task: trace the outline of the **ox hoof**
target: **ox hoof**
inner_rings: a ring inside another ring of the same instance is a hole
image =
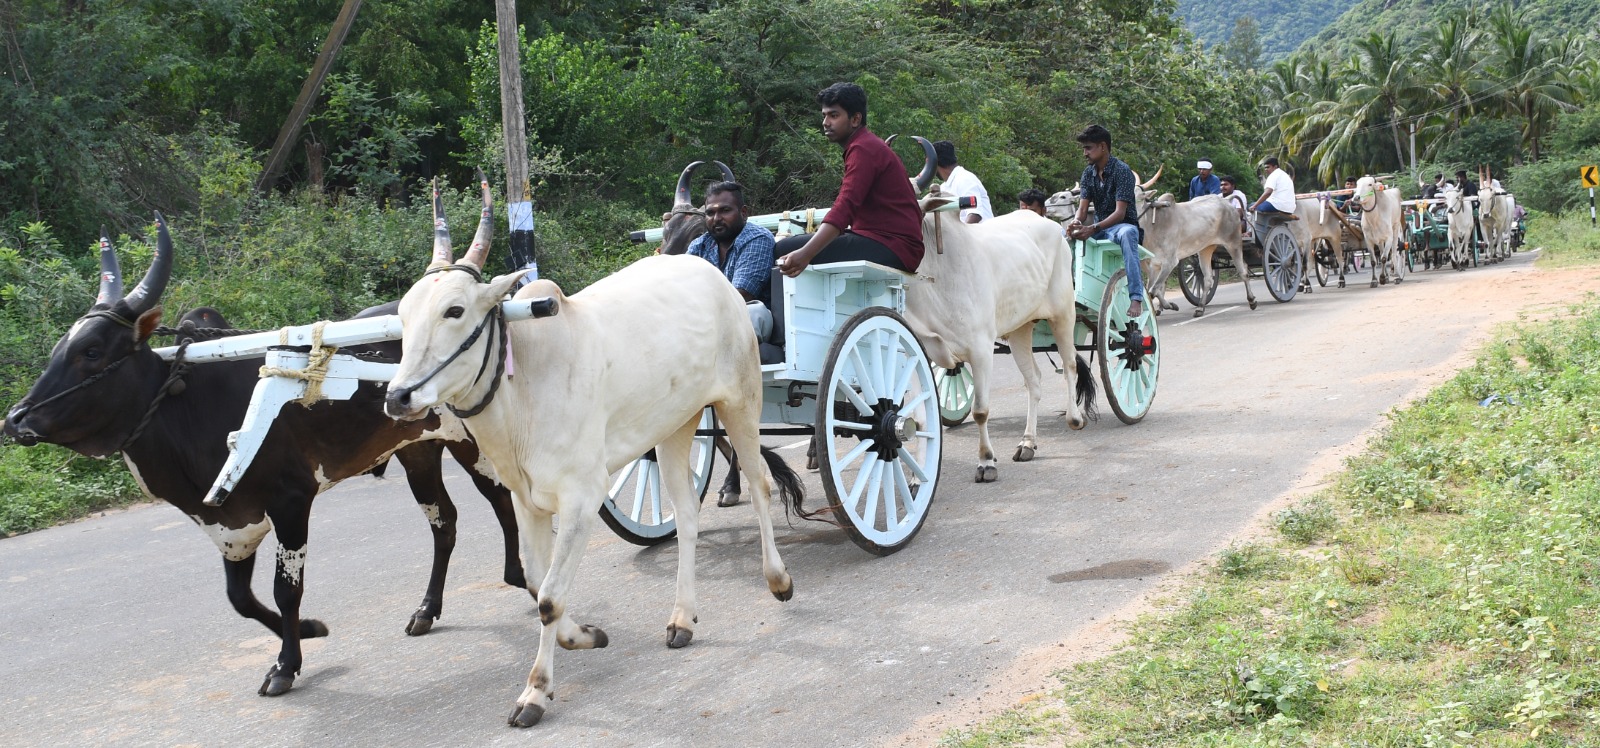
[[[1377,288],[1379,284],[1376,280],[1370,282],[1370,288]]]
[[[675,649],[683,648],[689,645],[693,637],[693,633],[691,629],[685,628],[681,628],[675,625],[668,625],[669,639],[666,645],[670,648]]]
[[[520,728],[525,728],[533,726],[539,723],[544,713],[544,708],[536,704],[519,705],[514,708],[507,721],[508,725]]]
[[[1337,287],[1342,289],[1347,287],[1346,286],[1346,282],[1344,280],[1340,280],[1337,285]]]
[[[1205,309],[1196,307],[1192,316],[1197,318],[1203,316]]]
[[[261,686],[258,690],[258,695],[272,697],[279,696],[288,692],[292,689],[295,675],[281,670],[279,665],[275,664],[269,671]]]
[[[794,590],[792,578],[786,574],[781,583],[775,587],[769,587],[775,598],[781,602],[786,602],[792,599]]]
[[[817,459],[814,453],[808,453],[806,463],[806,469],[809,471],[816,471],[819,469]]]
[[[301,639],[326,637],[330,634],[327,626],[319,620],[313,619],[301,619],[299,626],[300,635]]]
[[[1035,448],[1024,445],[1019,445],[1013,456],[1013,462],[1027,462],[1032,460],[1036,453]]]
[[[719,492],[717,506],[722,507],[730,507],[738,505],[742,496],[737,492]]]
[[[1248,300],[1248,305],[1251,310],[1256,310],[1258,307],[1258,302],[1256,299],[1252,298]]]
[[[976,471],[975,482],[980,483],[993,482],[998,480],[998,472],[996,467],[992,466],[979,466]]]
[[[596,649],[606,648],[609,643],[609,637],[603,630],[596,626],[590,625],[581,625],[579,630],[591,637],[592,641],[591,648]]]
[[[418,610],[413,615],[407,625],[405,630],[408,635],[413,636],[420,636],[429,632],[432,627],[436,617],[423,610]]]

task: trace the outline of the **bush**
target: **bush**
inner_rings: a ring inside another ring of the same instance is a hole
[[[1579,166],[1600,163],[1600,146],[1594,146],[1569,155],[1547,158],[1541,161],[1511,168],[1506,188],[1515,194],[1519,204],[1534,210],[1552,213],[1560,213],[1576,208],[1587,207],[1587,192],[1579,187]]]

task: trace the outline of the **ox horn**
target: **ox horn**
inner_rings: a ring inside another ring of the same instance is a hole
[[[1141,189],[1150,189],[1159,179],[1164,169],[1164,164],[1159,166],[1157,172],[1149,181],[1145,182],[1140,185]]]
[[[679,205],[692,205],[692,198],[689,191],[689,178],[695,169],[704,164],[704,161],[697,160],[686,166],[681,173],[676,185],[675,192],[675,203]]]
[[[430,265],[430,269],[452,264],[454,259],[447,219],[443,207],[438,184],[438,178],[434,177],[432,184],[432,204],[434,228],[433,256]]]
[[[96,298],[94,308],[105,308],[121,300],[123,291],[122,276],[118,260],[107,233],[106,227],[102,225],[99,245],[101,274],[99,291]]]
[[[925,164],[922,170],[914,180],[918,192],[926,190],[932,182],[935,173],[936,155],[932,143],[921,136],[911,136],[922,148],[925,154]]]
[[[460,262],[481,269],[484,265],[492,238],[492,193],[486,177],[480,169],[475,173],[480,184],[482,199],[482,210],[479,224],[472,242]]]
[[[173,250],[171,240],[165,220],[160,213],[156,211],[155,218],[157,229],[157,244],[155,256],[151,266],[139,284],[123,299],[133,314],[140,315],[154,307],[161,297],[170,279],[173,260]]]
[[[720,161],[713,161],[712,163],[718,167],[724,180],[730,182],[736,182],[734,174],[730,168],[724,163]]]

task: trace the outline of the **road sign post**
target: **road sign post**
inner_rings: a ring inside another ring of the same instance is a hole
[[[1591,226],[1596,227],[1595,187],[1600,186],[1600,166],[1592,165],[1585,165],[1580,167],[1580,180],[1582,185],[1587,188],[1589,192],[1591,213]]]

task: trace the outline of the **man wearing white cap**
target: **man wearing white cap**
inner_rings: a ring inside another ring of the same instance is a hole
[[[1189,190],[1189,199],[1194,199],[1200,196],[1212,194],[1221,194],[1221,186],[1219,178],[1213,175],[1211,162],[1207,160],[1201,160],[1197,162],[1198,175],[1191,179]]]

